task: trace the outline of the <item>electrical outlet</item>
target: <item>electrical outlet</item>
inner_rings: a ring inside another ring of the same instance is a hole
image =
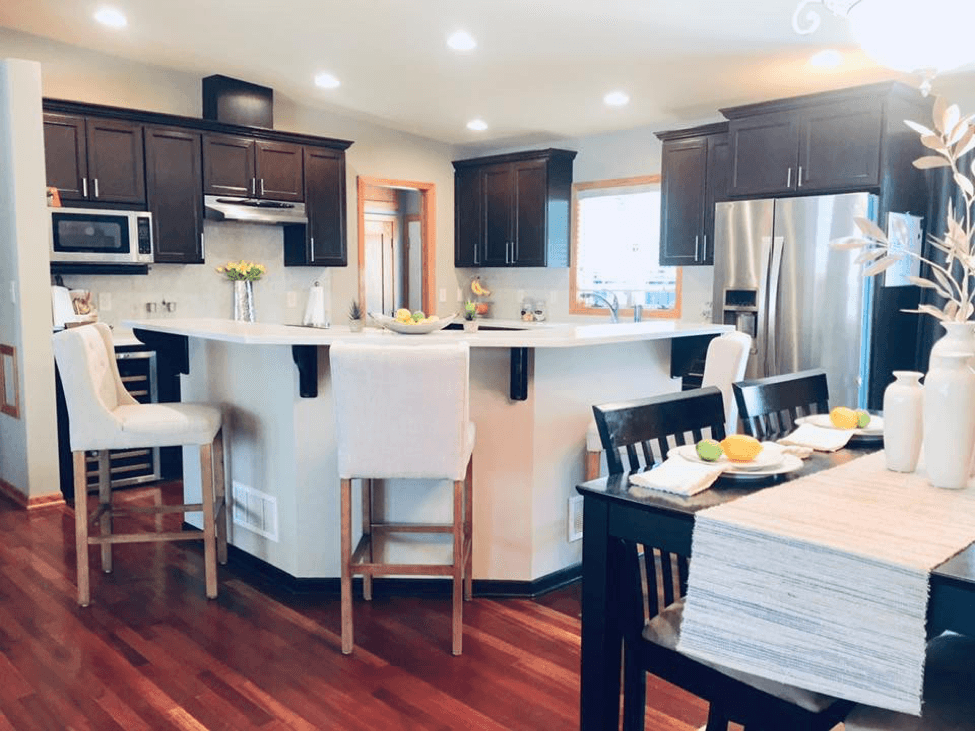
[[[568,500],[567,540],[570,542],[581,540],[583,536],[583,496],[572,496]]]
[[[292,308],[297,306],[297,294],[295,291],[291,290],[287,292],[286,299],[287,307]]]
[[[106,312],[112,310],[112,296],[110,292],[103,292],[98,294],[98,307],[99,311]]]
[[[445,303],[447,299],[447,292],[446,288],[439,288],[439,303]]]

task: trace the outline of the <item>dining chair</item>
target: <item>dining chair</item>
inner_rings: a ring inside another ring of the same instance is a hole
[[[116,543],[151,542],[204,539],[205,596],[212,599],[217,596],[217,562],[227,562],[226,517],[221,411],[215,406],[187,403],[141,404],[128,393],[119,374],[111,332],[105,323],[95,323],[62,331],[53,336],[53,348],[63,387],[69,421],[69,436],[73,459],[78,604],[85,607],[90,603],[89,545],[100,545],[103,572],[110,573],[113,568],[112,545]],[[200,503],[133,507],[113,505],[109,460],[109,450],[179,445],[199,446],[202,498]],[[203,513],[203,528],[168,532],[137,531],[122,533],[113,532],[113,519],[121,516],[143,514],[187,513],[198,511]],[[90,516],[88,510],[86,452],[98,452],[98,508]],[[99,535],[89,536],[89,524],[101,526]]]
[[[737,431],[738,412],[731,385],[743,378],[753,339],[747,334],[739,331],[732,331],[711,339],[706,353],[702,387],[715,386],[721,390],[726,419],[725,430],[726,434]],[[592,480],[599,476],[602,450],[601,438],[596,424],[593,420],[588,427],[586,440],[585,481]]]
[[[726,728],[730,721],[759,729],[828,729],[840,721],[852,705],[827,696],[691,658],[677,651],[686,590],[689,557],[660,547],[626,542],[622,604],[623,653],[624,729],[644,729],[647,672],[681,688],[709,702],[708,729]],[[725,435],[725,418],[721,391],[714,386],[645,399],[597,405],[593,410],[611,474],[634,471],[662,462],[671,446],[688,444],[688,435],[696,442],[706,436],[721,440]]]
[[[362,574],[364,599],[372,600],[372,577],[379,575],[404,575],[447,576],[452,578],[452,653],[462,654],[462,599],[472,599],[472,456],[476,428],[469,418],[469,346],[465,343],[398,346],[343,341],[331,345],[329,355],[334,403],[341,510],[341,611],[342,653],[353,652],[352,576]],[[452,517],[450,523],[395,523],[379,515],[373,500],[373,482],[399,479],[453,482]],[[432,544],[445,535],[451,538],[449,563],[429,564],[399,562],[387,555],[390,536],[405,535],[413,542],[427,538]],[[352,549],[352,479],[360,479],[362,495],[362,535]]]
[[[760,440],[773,440],[784,436],[795,429],[797,418],[814,414],[829,413],[828,401],[829,397],[826,374],[823,369],[814,369],[765,378],[742,381],[733,384],[734,394],[746,433]]]

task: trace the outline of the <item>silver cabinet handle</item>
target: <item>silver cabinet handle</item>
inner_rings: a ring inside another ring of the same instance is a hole
[[[314,251],[314,236],[309,236],[310,260],[314,261],[315,252]]]
[[[801,188],[802,186],[802,165],[798,166],[797,181],[797,187]]]
[[[251,196],[256,195],[256,178],[252,178],[251,181]]]
[[[87,178],[81,178],[82,187],[82,191],[83,197],[88,198],[88,185]]]
[[[699,253],[699,235],[695,235],[695,247],[694,262],[698,262],[700,258]]]
[[[707,236],[705,233],[703,236],[702,256],[701,260],[702,262],[706,261],[707,257]]]
[[[788,169],[787,174],[787,188],[791,187],[791,165]]]
[[[260,196],[264,196],[265,191],[264,180],[265,179],[260,179]]]
[[[94,178],[93,182],[94,186],[94,194],[95,198],[99,198],[99,190],[98,179]]]
[[[205,235],[202,230],[200,234],[201,252],[201,258],[205,261]]]

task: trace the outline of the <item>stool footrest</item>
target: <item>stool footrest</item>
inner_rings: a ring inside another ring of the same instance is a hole
[[[366,574],[375,576],[397,574],[414,575],[453,576],[454,566],[450,564],[442,565],[422,564],[353,563],[353,575]]]
[[[201,529],[193,531],[131,533],[127,534],[111,534],[104,536],[88,536],[88,545],[133,543],[174,541],[198,539],[204,538],[204,533]]]
[[[371,523],[370,526],[373,531],[377,533],[382,532],[388,533],[393,532],[416,533],[452,533],[454,529],[453,524],[435,524],[413,523]]]

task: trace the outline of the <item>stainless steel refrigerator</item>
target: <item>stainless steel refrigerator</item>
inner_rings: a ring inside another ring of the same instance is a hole
[[[859,252],[829,248],[829,241],[858,233],[853,220],[857,216],[877,221],[877,196],[865,193],[716,203],[715,222],[713,321],[734,325],[754,338],[745,378],[758,378],[820,367],[826,369],[831,404],[866,408],[869,385],[873,282],[861,274],[862,267],[853,263]]]

